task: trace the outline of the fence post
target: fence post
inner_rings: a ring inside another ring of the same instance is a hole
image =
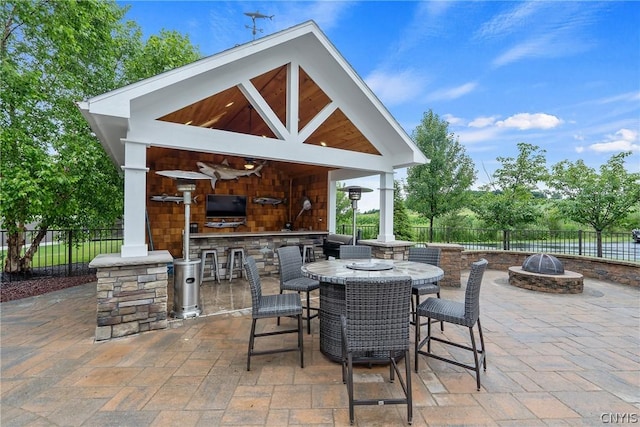
[[[583,232],[582,230],[578,230],[578,255],[582,255],[583,237]]]
[[[68,268],[67,275],[70,276],[72,275],[72,238],[73,232],[70,228],[70,230],[68,230]]]
[[[503,230],[503,250],[509,250],[510,245],[509,244],[509,230]]]

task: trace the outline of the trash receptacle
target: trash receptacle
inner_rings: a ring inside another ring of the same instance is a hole
[[[195,317],[201,315],[200,298],[200,259],[194,259],[186,260],[177,258],[174,262],[174,298],[172,316],[180,318]]]

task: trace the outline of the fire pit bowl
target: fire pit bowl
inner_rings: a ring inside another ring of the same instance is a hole
[[[535,254],[528,257],[524,262],[522,266],[509,267],[509,283],[514,286],[531,290],[550,293],[562,293],[575,294],[583,292],[583,275],[572,271],[565,270],[562,262],[552,255],[546,254]]]

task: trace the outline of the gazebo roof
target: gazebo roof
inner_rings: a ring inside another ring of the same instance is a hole
[[[424,163],[427,159],[383,105],[312,20],[291,28],[227,50],[184,66],[92,98],[80,103],[79,107],[113,161],[118,165],[124,165],[124,141],[143,143],[149,146],[272,160],[313,167],[325,167],[335,171],[333,178],[344,179],[359,177]]]

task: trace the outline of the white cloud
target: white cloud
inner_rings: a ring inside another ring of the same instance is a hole
[[[555,116],[544,113],[537,113],[533,114],[527,113],[520,113],[512,116],[503,121],[496,122],[497,127],[516,128],[520,130],[537,129],[551,129],[559,126],[563,121]]]
[[[529,22],[529,17],[537,12],[538,8],[544,4],[535,2],[523,2],[517,4],[514,8],[506,12],[497,15],[482,25],[476,35],[481,38],[489,38],[509,34],[520,29]]]
[[[442,116],[442,120],[443,119],[449,123],[449,125],[454,126],[463,124],[464,120],[464,119],[454,116],[451,114],[446,114]]]
[[[428,2],[421,2],[420,5],[425,8],[427,12],[430,16],[439,17],[445,13],[454,3],[450,1],[430,1]]]
[[[267,21],[268,20],[261,21],[261,23],[273,25],[277,31],[292,27],[308,20],[313,20],[325,31],[335,28],[340,25],[349,8],[354,6],[354,2],[342,1],[316,1],[294,2],[276,1],[269,3],[268,12],[261,10],[259,11],[269,15],[274,15],[273,20]],[[232,4],[242,4],[245,2],[232,2]],[[264,33],[269,33],[266,28]]]
[[[583,153],[585,149],[585,147],[583,146],[579,146],[575,147],[575,149],[576,153]]]
[[[509,3],[517,5],[497,15],[482,25],[474,36],[480,39],[487,39],[500,38],[506,40],[511,46],[492,61],[493,67],[501,67],[524,59],[535,58],[552,58],[570,56],[583,52],[593,47],[593,41],[585,36],[584,29],[590,27],[603,6],[598,2],[565,2],[530,1]]]
[[[607,136],[605,141],[589,145],[589,150],[597,152],[611,152],[634,151],[640,151],[640,144],[638,144],[638,132],[630,129],[621,129],[613,135]]]
[[[311,3],[305,3],[304,6],[308,16],[312,19],[322,28],[326,30],[334,27],[340,20],[347,9],[353,6],[353,4],[349,2],[327,1],[319,1]]]
[[[598,104],[605,104],[621,102],[633,102],[640,101],[640,91],[629,92],[609,97],[596,100],[594,102]]]
[[[492,61],[493,66],[500,67],[517,61],[523,58],[550,56],[550,37],[546,36],[535,39],[531,39],[516,45],[505,52]]]
[[[471,144],[485,142],[490,141],[494,141],[496,137],[500,134],[500,129],[493,127],[489,127],[478,130],[470,130],[468,131],[464,130],[455,133],[459,136],[459,141],[464,144]]]
[[[488,117],[478,117],[471,121],[468,125],[470,127],[478,128],[482,128],[493,125],[498,117],[499,116],[492,116]]]
[[[432,93],[429,97],[430,100],[451,100],[459,98],[473,91],[477,86],[477,82],[469,82],[462,85],[452,88],[439,90]]]
[[[368,76],[365,80],[367,84],[383,103],[389,105],[397,105],[403,103],[419,96],[426,85],[425,77],[414,70],[407,69],[403,71],[394,71],[390,73],[376,70]]]

